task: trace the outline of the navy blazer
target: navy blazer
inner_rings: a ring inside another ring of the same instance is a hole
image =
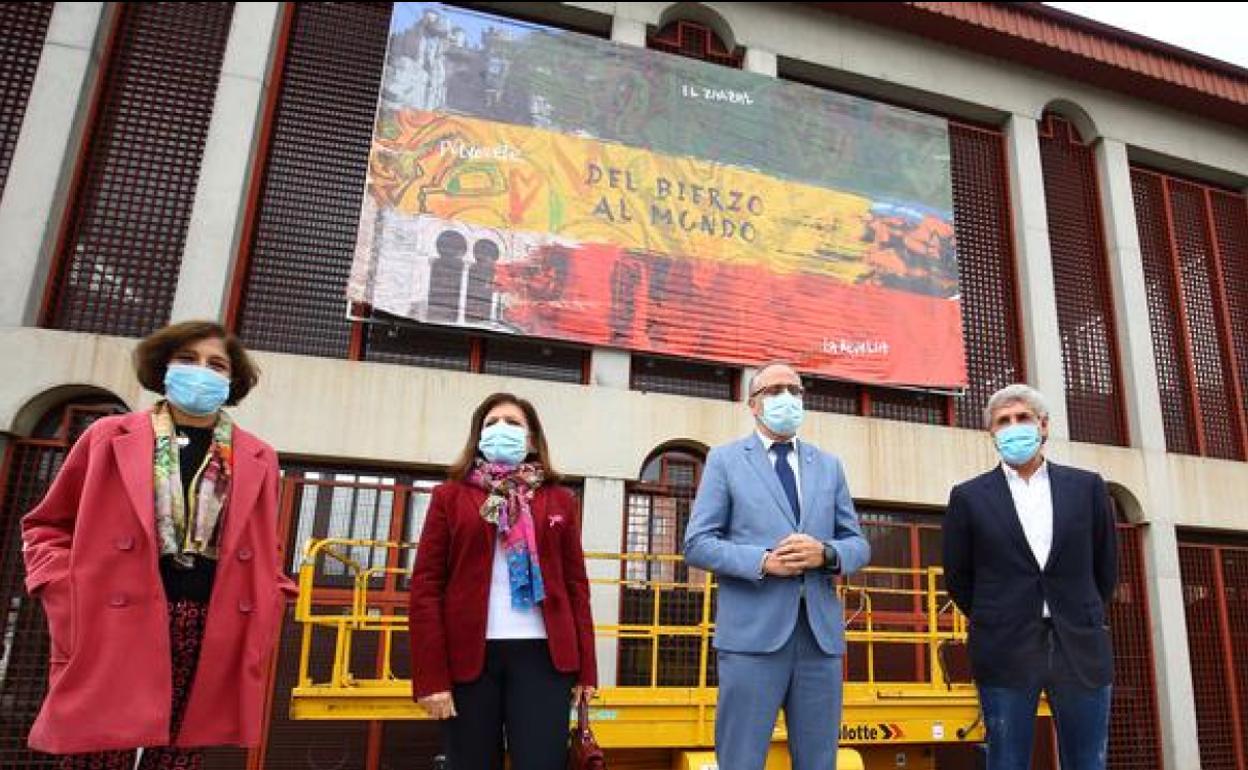
[[[1078,679],[1089,688],[1111,684],[1113,676],[1113,654],[1106,611],[1117,582],[1117,552],[1114,515],[1106,484],[1098,474],[1048,462],[1053,507],[1053,542],[1046,565],[1038,564],[1025,536],[1001,466],[952,488],[944,523],[944,566],[947,591],[970,622],[970,657],[976,682],[992,686],[1024,686],[1037,683],[1048,662],[1048,641],[1042,618],[1043,603],[1048,602],[1055,634]]]

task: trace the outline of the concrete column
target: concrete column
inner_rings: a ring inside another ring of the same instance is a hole
[[[590,375],[590,384],[600,386],[626,389],[630,388],[631,362],[631,352],[622,350],[596,347],[591,350]]]
[[[1173,517],[1176,503],[1171,485],[1166,482],[1165,438],[1141,252],[1139,242],[1126,146],[1118,140],[1102,137],[1095,149],[1107,249],[1113,286],[1118,343],[1123,355],[1122,368],[1132,444],[1144,451],[1150,479],[1158,480],[1150,488],[1148,525],[1144,532],[1144,556],[1152,625],[1151,636],[1165,767],[1171,770],[1197,770],[1199,766],[1198,739],[1177,538]]]
[[[1013,114],[1007,122],[1006,132],[1016,257],[1018,261],[1023,335],[1029,382],[1047,396],[1050,409],[1050,436],[1058,440],[1069,440],[1064,375],[1046,209],[1037,120],[1029,116]]]
[[[746,71],[774,77],[778,75],[778,62],[777,55],[773,52],[754,47],[746,48],[743,69]]]
[[[228,298],[234,260],[246,212],[251,169],[261,127],[267,75],[280,25],[280,3],[276,2],[236,3],[201,165],[170,321],[181,321],[195,318],[222,319]]]
[[[750,394],[750,383],[752,379],[759,371],[759,367],[743,367],[740,373],[739,393],[741,401],[748,401]]]
[[[1183,591],[1179,563],[1176,527],[1167,517],[1152,519],[1144,531],[1144,553],[1148,578],[1149,607],[1152,620],[1151,636],[1164,766],[1168,770],[1199,770],[1200,764],[1195,698],[1191,673]]]
[[[1129,163],[1125,144],[1117,140],[1102,138],[1095,147],[1095,151],[1105,229],[1106,243],[1113,287],[1118,345],[1123,357],[1122,366],[1127,411],[1132,445],[1147,450],[1165,451],[1166,445],[1143,267],[1133,200]]]
[[[611,41],[644,48],[646,46],[647,28],[643,21],[626,18],[616,15],[612,20]]]
[[[0,269],[5,279],[0,282],[0,326],[32,325],[36,322],[74,169],[91,97],[92,75],[98,70],[105,17],[105,2],[55,3],[0,204]]]
[[[625,503],[625,481],[618,479],[587,477],[584,484],[582,542],[585,553],[595,552],[614,555],[620,553],[624,527]],[[587,567],[591,585],[591,605],[595,624],[599,626],[619,624],[621,566],[617,558],[587,558]],[[601,686],[613,686],[616,682],[618,663],[618,638],[597,637],[596,644],[599,681]]]

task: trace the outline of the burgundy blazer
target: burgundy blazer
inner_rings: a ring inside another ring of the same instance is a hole
[[[479,677],[484,667],[488,605],[497,528],[481,519],[480,510],[487,497],[485,491],[464,482],[449,481],[434,490],[418,546],[411,589],[410,614],[414,698],[450,690],[453,683],[468,683]],[[532,501],[538,555],[546,596],[541,605],[551,659],[557,671],[577,674],[577,684],[597,686],[596,661],[589,593],[577,503],[570,490],[557,486],[540,486]]]

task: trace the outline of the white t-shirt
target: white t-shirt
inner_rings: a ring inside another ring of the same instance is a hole
[[[511,603],[511,592],[508,567],[504,548],[500,539],[496,537],[489,595],[486,639],[543,639],[547,636],[540,604],[527,609],[515,609]]]

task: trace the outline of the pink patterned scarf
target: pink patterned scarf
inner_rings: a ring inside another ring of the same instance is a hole
[[[480,511],[482,518],[489,523],[497,525],[508,568],[512,608],[528,610],[545,599],[544,585],[537,556],[536,534],[530,503],[536,491],[544,481],[544,473],[541,465],[529,463],[513,466],[491,463],[478,459],[468,478],[468,482],[486,491],[488,496]]]

